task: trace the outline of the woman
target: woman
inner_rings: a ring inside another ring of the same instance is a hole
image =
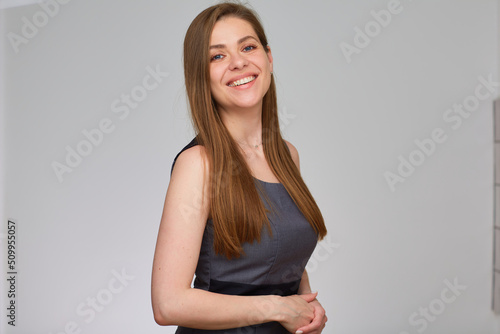
[[[185,81],[196,137],[175,157],[160,225],[153,265],[152,282],[152,303],[155,320],[159,325],[178,325],[177,333],[256,333],[260,334],[301,333],[321,333],[327,320],[324,309],[311,291],[305,266],[318,240],[325,236],[326,228],[320,211],[300,175],[298,153],[294,146],[282,139],[279,129],[272,54],[262,27],[255,14],[243,5],[222,2],[205,10],[196,17],[187,31],[184,43],[184,61]],[[195,274],[194,289],[190,285]]]

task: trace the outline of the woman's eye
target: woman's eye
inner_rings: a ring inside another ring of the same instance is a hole
[[[211,60],[217,60],[222,59],[223,56],[220,54],[218,54],[213,56],[212,55]]]
[[[246,51],[250,51],[256,48],[255,46],[251,45],[247,46],[242,50]]]

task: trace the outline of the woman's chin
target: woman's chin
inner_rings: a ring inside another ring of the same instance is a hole
[[[231,109],[231,108],[238,109],[246,109],[261,108],[263,99],[260,95],[257,97],[240,98],[237,100],[232,101],[232,103],[228,104],[228,108]]]

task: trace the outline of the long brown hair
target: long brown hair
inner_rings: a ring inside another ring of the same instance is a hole
[[[251,24],[263,47],[267,49],[268,42],[262,26],[255,12],[241,4],[225,2],[210,7],[201,12],[193,21],[187,31],[184,42],[184,61],[185,83],[193,123],[199,144],[204,146],[210,170],[208,184],[210,188],[210,217],[213,221],[214,233],[214,247],[217,254],[225,254],[228,258],[241,256],[243,242],[259,241],[264,224],[271,231],[265,207],[259,196],[259,191],[248,167],[234,140],[223,123],[217,109],[217,105],[211,94],[210,87],[209,46],[212,30],[217,21],[226,16],[232,16],[245,20]],[[262,142],[266,159],[273,173],[284,186],[304,216],[316,232],[320,241],[327,233],[322,215],[300,174],[280,133],[275,83],[271,75],[271,85],[263,99],[262,112]]]

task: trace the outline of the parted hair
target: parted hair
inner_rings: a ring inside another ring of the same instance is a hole
[[[262,46],[267,50],[268,42],[262,26],[256,13],[244,5],[232,2],[224,2],[212,6],[204,10],[192,21],[185,35],[183,55],[186,91],[193,125],[198,143],[204,147],[209,169],[208,179],[210,208],[209,218],[212,218],[214,233],[214,249],[217,254],[224,254],[228,258],[239,257],[243,251],[242,246],[244,242],[260,241],[264,225],[272,233],[264,204],[259,195],[259,189],[236,143],[223,123],[218,111],[217,104],[211,95],[210,84],[210,62],[209,45],[212,31],[217,21],[224,17],[231,16],[245,20],[252,26]],[[263,98],[262,111],[262,143],[266,159],[273,173],[284,186],[299,209],[315,231],[320,241],[327,232],[322,214],[301,176],[282,137],[279,124],[275,81],[272,75],[269,89]]]

